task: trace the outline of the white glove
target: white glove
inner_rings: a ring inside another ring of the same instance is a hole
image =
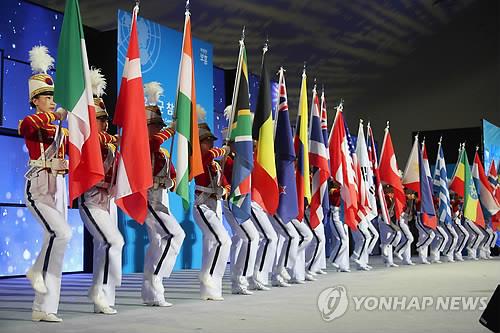
[[[229,145],[225,145],[222,147],[225,151],[225,156],[228,156],[230,154],[231,150],[230,146]]]
[[[68,111],[63,108],[59,107],[55,112],[56,116],[57,114],[58,119],[63,121],[67,119],[67,117]]]

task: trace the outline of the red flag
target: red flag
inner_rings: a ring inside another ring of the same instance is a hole
[[[388,125],[385,130],[385,134],[380,157],[380,163],[379,172],[381,181],[384,183],[392,186],[394,190],[395,206],[395,215],[396,219],[399,219],[404,209],[406,203],[406,199],[401,180],[399,175],[399,171]]]
[[[126,61],[124,67],[121,85],[114,118],[114,123],[122,129],[122,135],[118,160],[116,194],[116,203],[122,210],[139,223],[143,224],[147,214],[147,191],[152,185],[152,176],[149,143],[144,104],[144,95],[141,71],[137,29],[137,15],[139,9],[137,5],[133,12],[131,24],[131,32]]]
[[[351,156],[345,128],[341,104],[337,109],[335,120],[329,138],[330,165],[331,173],[333,179],[340,184],[341,192],[341,196],[345,206],[345,222],[351,229],[356,230],[357,226],[358,196],[357,192],[354,165]]]

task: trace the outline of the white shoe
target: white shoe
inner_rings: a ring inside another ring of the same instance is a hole
[[[421,258],[421,263],[424,264],[428,265],[431,264],[427,259],[428,258],[422,257]]]
[[[317,279],[310,273],[312,272],[307,271],[309,272],[305,273],[305,280],[308,281],[317,281]]]
[[[324,275],[328,274],[327,273],[327,272],[321,269],[320,268],[317,272],[317,274]]]
[[[173,306],[173,304],[168,302],[164,300],[162,300],[158,301],[145,302],[143,303],[147,306],[156,307],[169,307]]]
[[[403,263],[404,265],[415,266],[416,264],[414,262],[410,261],[406,262],[405,260]]]
[[[431,260],[431,263],[440,264],[443,262],[439,260]]]
[[[48,313],[40,311],[33,310],[32,315],[32,321],[37,322],[41,321],[48,322],[62,322],[63,320],[55,314],[53,313]]]
[[[351,271],[350,269],[346,268],[339,268],[338,267],[337,272],[343,272],[350,273]]]
[[[254,290],[268,291],[272,288],[270,288],[266,286],[261,282],[254,278],[250,278],[249,284],[249,288],[247,289]]]
[[[374,269],[373,268],[373,267],[367,264],[365,266],[370,270]]]
[[[386,266],[387,268],[392,267],[398,267],[400,266],[394,263],[386,263]]]
[[[242,286],[236,286],[232,288],[232,294],[243,295],[253,295],[253,292],[248,290],[246,287]]]
[[[455,255],[455,260],[458,261],[464,261],[463,256],[461,254],[457,253]]]
[[[291,285],[291,284],[281,279],[273,279],[272,284],[273,287],[290,287]]]
[[[300,280],[295,278],[292,278],[290,281],[291,284],[305,284],[305,281],[304,280]]]
[[[334,262],[331,262],[331,264],[334,268],[338,269],[341,267],[339,265]]]
[[[291,277],[288,272],[286,268],[283,268],[280,273],[281,277],[285,280],[287,281],[291,279]]]
[[[102,307],[96,304],[94,304],[94,313],[101,314],[112,315],[117,313],[117,310],[109,306]]]
[[[395,252],[393,253],[395,257],[396,256],[399,260],[403,260],[402,254],[398,252]]]
[[[37,292],[42,294],[46,294],[48,290],[47,290],[42,274],[39,272],[32,271],[31,269],[27,271],[26,275],[27,279],[29,279],[33,289]]]
[[[201,298],[203,300],[221,301],[224,301],[224,298],[221,296],[206,295],[202,295]]]

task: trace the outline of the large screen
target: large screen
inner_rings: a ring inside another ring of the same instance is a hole
[[[500,158],[500,127],[497,126],[484,119],[483,119],[482,123],[483,129],[483,141],[484,163],[484,167],[486,172],[488,172],[491,163],[495,162],[497,167],[499,166]]]

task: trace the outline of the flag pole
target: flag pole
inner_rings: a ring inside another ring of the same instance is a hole
[[[238,96],[241,77],[241,69],[243,61],[244,42],[245,36],[245,25],[242,30],[241,38],[239,42],[239,47],[240,45],[239,51],[237,67],[236,72],[235,83],[233,87],[232,101],[231,108],[231,113],[228,125],[228,130],[224,142],[226,144],[229,142],[232,130],[236,109],[236,104]]]
[[[296,123],[294,136],[298,135],[297,134],[297,129],[299,128],[300,120],[300,92],[299,95],[299,108],[296,120]],[[302,75],[302,81],[306,76],[306,61],[304,61],[304,63]],[[302,89],[302,88],[303,87],[299,88]],[[301,84],[302,86],[302,83]],[[299,134],[300,136],[300,133]]]
[[[311,104],[310,115],[309,122],[308,126],[309,124],[308,132],[309,130],[309,139],[311,135],[312,123],[313,111],[315,107],[315,98],[314,98],[317,94],[316,89],[317,85],[316,82],[316,78],[314,78],[313,93]]]
[[[284,85],[284,68],[281,66],[277,74],[278,76],[279,74],[278,89],[278,95],[279,97],[281,92],[280,92],[282,80]],[[278,96],[278,100],[277,104],[275,117],[274,122],[274,137],[276,137],[277,126],[279,114],[279,111],[280,99]]]

